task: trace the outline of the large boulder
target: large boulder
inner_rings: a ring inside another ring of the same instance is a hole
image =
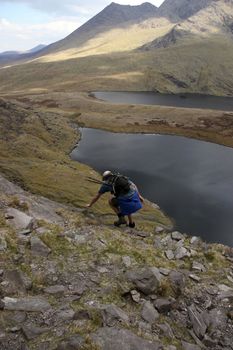
[[[155,320],[159,318],[159,314],[152,304],[148,301],[146,302],[145,302],[142,309],[141,316],[144,320],[151,324],[154,323]]]
[[[91,335],[93,341],[98,347],[99,345],[100,350],[139,350],[158,350],[162,349],[161,343],[155,342],[151,342],[139,337],[133,333],[128,330],[124,329],[112,328],[105,327],[99,329],[96,333]]]
[[[17,209],[13,208],[9,208],[7,209],[6,218],[8,218],[8,222],[18,230],[22,230],[31,229],[33,228],[34,220],[32,217]]]
[[[116,325],[117,322],[120,322],[129,323],[129,318],[127,314],[122,310],[118,307],[112,304],[104,306],[102,310],[103,324],[107,326],[112,326]]]
[[[133,283],[137,290],[145,294],[145,295],[149,295],[157,292],[158,288],[159,288],[160,282],[159,278],[157,277],[156,276],[153,270],[153,268],[144,268],[142,269],[134,270],[126,272],[126,277],[129,281]]]

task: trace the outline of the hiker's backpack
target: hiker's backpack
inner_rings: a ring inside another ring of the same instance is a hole
[[[112,185],[113,190],[113,194],[117,197],[121,195],[123,195],[127,194],[130,190],[130,182],[128,178],[127,177],[120,174],[113,174],[108,180],[108,184]]]

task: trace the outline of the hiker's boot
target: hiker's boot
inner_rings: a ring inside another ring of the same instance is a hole
[[[132,222],[131,224],[130,222],[128,226],[131,228],[135,228],[135,222]]]
[[[118,215],[118,220],[114,222],[114,224],[117,228],[118,227],[123,224],[127,224],[127,222],[124,217],[125,216]]]

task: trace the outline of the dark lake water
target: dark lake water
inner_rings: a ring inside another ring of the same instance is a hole
[[[233,111],[233,97],[219,97],[207,95],[197,94],[182,94],[178,95],[166,94],[161,94],[153,92],[93,92],[94,96],[99,99],[113,103],[120,104],[137,104],[158,105],[179,107],[190,108],[212,109],[229,111]]]
[[[176,136],[143,134],[120,134],[85,128],[82,131],[82,139],[77,147],[71,154],[72,159],[88,164],[102,173],[106,169],[120,172],[130,177],[138,186],[143,196],[156,203],[176,222],[176,229],[191,235],[198,235],[208,242],[219,242],[233,246],[233,149],[211,143]]]

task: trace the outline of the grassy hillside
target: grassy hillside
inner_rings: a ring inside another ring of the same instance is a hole
[[[233,47],[231,39],[223,40],[222,36],[216,34],[207,39],[200,40],[192,35],[192,41],[179,42],[174,46],[146,51],[135,51],[101,55],[97,55],[54,62],[41,62],[37,61],[8,68],[0,69],[1,93],[17,91],[22,92],[50,91],[78,91],[101,90],[154,90],[162,92],[198,92],[219,95],[232,95],[233,87]]]

